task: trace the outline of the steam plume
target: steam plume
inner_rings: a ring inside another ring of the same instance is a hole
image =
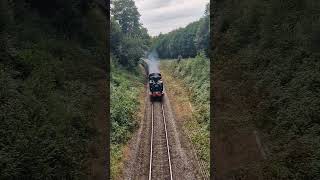
[[[148,58],[149,73],[160,73],[159,66],[159,61],[158,54],[154,49],[153,51],[149,53]]]

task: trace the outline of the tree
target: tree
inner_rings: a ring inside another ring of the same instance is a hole
[[[210,27],[210,21],[208,15],[200,20],[200,24],[196,33],[195,42],[196,48],[198,52],[204,50],[208,56],[209,45],[210,35],[209,25]]]
[[[112,15],[111,20],[111,32],[110,37],[111,43],[111,51],[117,58],[119,60],[120,64],[128,68],[133,68],[137,65],[140,58],[144,55],[144,51],[147,51],[151,43],[150,37],[146,28],[145,28],[139,23],[140,15],[137,9],[133,0],[117,0],[112,3],[113,6],[111,10]]]
[[[113,8],[111,10],[113,16],[118,22],[121,28],[123,33],[133,35],[138,33],[142,24],[139,23],[140,15],[135,4],[133,0],[116,0],[112,2],[113,6]]]
[[[116,54],[120,53],[118,51],[119,49],[118,48],[121,42],[121,39],[123,35],[121,31],[121,27],[120,26],[112,16],[111,20],[111,24],[110,39],[110,44],[111,52],[115,53]]]
[[[143,44],[142,39],[135,37],[127,36],[123,37],[123,38],[119,47],[119,54],[118,56],[121,64],[124,65],[129,68],[133,68],[137,66],[139,59],[143,56],[144,52],[144,49],[142,45]]]

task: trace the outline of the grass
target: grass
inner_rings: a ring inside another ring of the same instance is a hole
[[[205,165],[206,170],[209,171],[210,158],[209,155],[210,151],[209,136],[209,81],[209,60],[202,55],[196,56],[198,57],[183,60],[179,63],[175,60],[170,60],[162,61],[161,66],[162,73],[166,74],[167,82],[166,87],[168,87],[169,91],[174,91],[174,101],[178,101],[176,103],[175,110],[178,111],[182,119],[184,119],[184,123],[183,127],[190,139],[196,151],[198,157]]]

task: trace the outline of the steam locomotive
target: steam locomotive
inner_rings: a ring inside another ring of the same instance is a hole
[[[151,101],[153,101],[157,100],[162,101],[162,98],[164,94],[163,91],[163,83],[161,79],[162,78],[160,73],[150,73],[148,77],[149,77],[149,83],[150,93],[150,97]]]

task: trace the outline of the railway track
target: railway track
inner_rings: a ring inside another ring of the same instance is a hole
[[[146,104],[145,109],[144,119],[141,124],[135,144],[137,146],[132,146],[134,153],[131,160],[128,160],[124,179],[134,180],[143,179],[155,180],[192,179],[203,179],[197,169],[199,165],[194,163],[194,155],[187,152],[190,148],[184,141],[185,141],[179,133],[173,117],[172,110],[168,100],[168,97],[164,96],[162,102],[150,101],[149,93],[145,100]]]
[[[168,135],[166,119],[164,108],[164,104],[157,102],[151,104],[151,131],[150,146],[149,169],[149,180],[154,179],[168,179],[173,180],[172,167],[170,153],[170,149]],[[161,111],[154,111],[155,107],[159,108],[157,107],[161,106]]]

